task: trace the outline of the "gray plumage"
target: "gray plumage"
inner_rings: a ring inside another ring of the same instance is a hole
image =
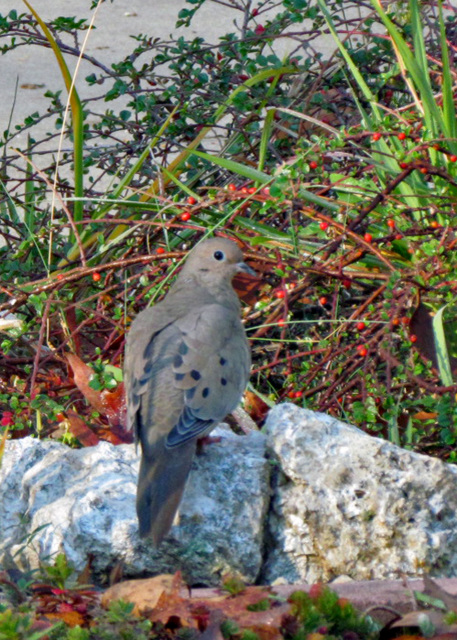
[[[157,546],[169,531],[179,505],[195,452],[197,439],[209,433],[225,416],[237,407],[248,380],[251,360],[248,343],[240,317],[240,303],[231,283],[235,274],[240,271],[255,273],[243,261],[242,253],[235,243],[227,239],[215,238],[201,243],[191,251],[181,272],[164,299],[153,307],[143,310],[133,322],[126,343],[125,367],[128,425],[133,428],[142,450],[137,496],[137,511],[141,537],[151,537]]]

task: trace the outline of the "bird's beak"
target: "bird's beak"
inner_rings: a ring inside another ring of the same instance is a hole
[[[237,270],[237,272],[245,273],[252,276],[256,277],[257,273],[249,266],[244,262],[241,262],[236,264]]]

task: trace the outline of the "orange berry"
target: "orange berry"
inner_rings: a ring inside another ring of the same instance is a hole
[[[387,222],[387,226],[392,229],[396,228],[395,227],[395,221],[391,219],[388,219]]]
[[[373,239],[372,234],[368,233],[365,233],[364,235],[364,239],[367,243],[371,243]]]
[[[289,398],[294,398],[295,396],[295,391],[291,390],[293,391],[288,392],[288,394],[287,394]]]
[[[165,249],[163,247],[159,247],[156,249],[156,253],[158,254],[162,254],[165,253]]]
[[[324,231],[329,227],[329,224],[327,222],[323,221],[319,224],[320,229]]]
[[[180,217],[182,221],[186,221],[190,220],[191,216],[190,212],[186,211],[184,211],[181,215]]]
[[[406,138],[406,133],[404,132],[400,132],[397,137],[400,140],[405,140]]]
[[[392,325],[394,326],[398,326],[400,323],[400,319],[397,317],[396,317],[392,319]]]
[[[237,189],[236,185],[233,183],[228,184],[228,187],[227,187],[229,191],[236,191]]]
[[[359,345],[357,348],[358,353],[361,357],[365,357],[367,355],[368,351],[366,347],[362,345]]]
[[[421,167],[420,170],[421,173],[425,175],[428,173],[428,169],[425,167]]]
[[[64,277],[64,275],[62,274],[58,274],[57,276],[57,280],[59,280],[59,281],[63,279]]]
[[[92,274],[92,278],[94,282],[99,282],[101,279],[101,274],[97,272],[95,272]]]
[[[324,306],[325,305],[326,305],[328,301],[327,297],[323,296],[319,298],[319,303]]]
[[[194,205],[198,202],[197,201],[193,196],[189,196],[187,199],[187,203],[190,205]]]
[[[374,141],[378,141],[382,138],[381,133],[377,132],[372,135],[372,140]]]
[[[441,225],[435,220],[433,220],[432,222],[431,220],[430,226],[435,229],[440,228]]]

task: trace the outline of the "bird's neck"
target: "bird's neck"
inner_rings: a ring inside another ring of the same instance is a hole
[[[230,280],[219,280],[210,277],[206,279],[201,273],[198,279],[191,277],[178,279],[173,286],[173,294],[179,292],[179,297],[187,299],[185,303],[192,307],[197,303],[200,305],[218,303],[238,313],[241,307],[239,299],[233,288]]]

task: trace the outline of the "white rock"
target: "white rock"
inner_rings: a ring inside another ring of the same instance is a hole
[[[407,451],[330,417],[285,404],[276,407],[270,412],[266,424],[269,448],[278,465],[269,523],[270,549],[267,556],[263,578],[269,582],[283,576],[289,581],[327,581],[344,574],[358,580],[399,577],[400,573],[415,576],[426,571],[445,576],[457,576],[457,468],[433,458]]]
[[[123,562],[125,576],[181,570],[188,583],[216,584],[220,582],[220,574],[226,572],[236,573],[249,582],[254,582],[261,568],[262,556],[263,527],[269,500],[269,466],[265,458],[265,437],[258,433],[238,437],[227,429],[219,429],[215,434],[222,435],[222,442],[208,445],[203,455],[197,456],[182,503],[180,525],[173,528],[169,537],[157,552],[150,542],[139,540],[135,509],[135,500],[138,459],[133,445],[114,446],[106,442],[76,451],[56,442],[44,442],[30,438],[7,441],[0,473],[0,564],[6,567],[35,568],[40,561],[50,561],[58,552],[65,552],[69,561],[79,573],[91,558],[95,578],[102,582],[116,563]]]

